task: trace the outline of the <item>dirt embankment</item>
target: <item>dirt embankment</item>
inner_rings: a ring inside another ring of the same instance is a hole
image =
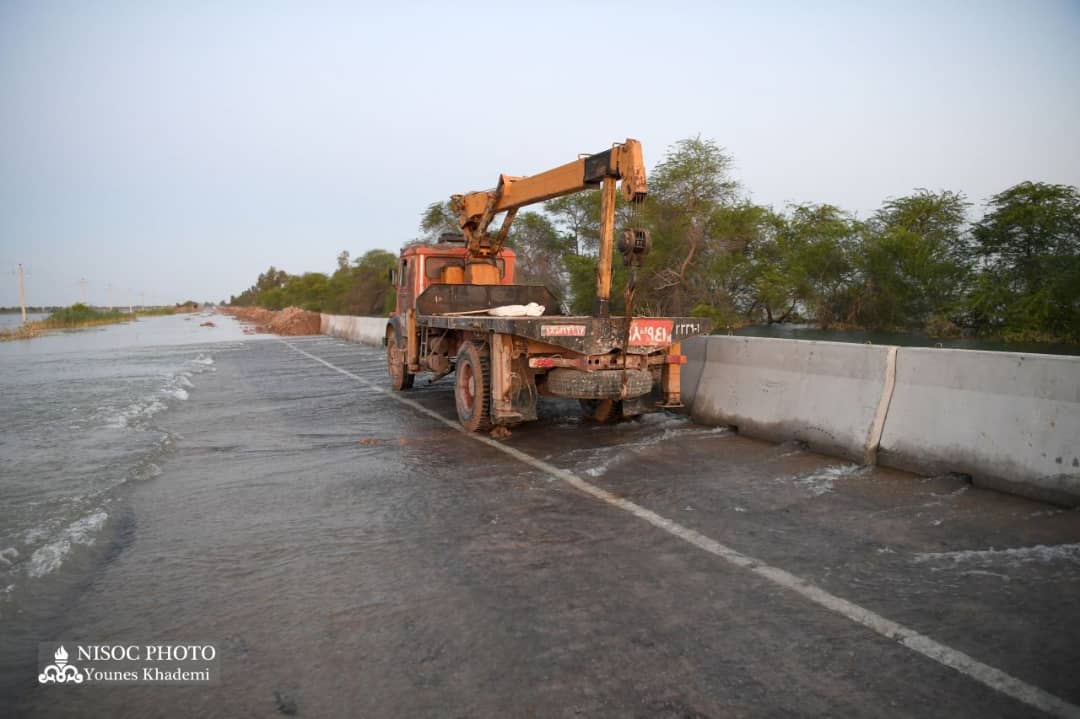
[[[220,311],[241,321],[253,325],[256,332],[264,332],[290,336],[303,335],[316,335],[320,333],[321,314],[294,307],[289,307],[279,311],[273,311],[255,307],[221,307]]]

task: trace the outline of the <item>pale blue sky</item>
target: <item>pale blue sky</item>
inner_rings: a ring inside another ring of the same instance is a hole
[[[701,133],[735,155],[737,178],[755,201],[780,207],[789,202],[831,202],[866,217],[885,199],[921,187],[962,191],[978,205],[994,193],[1025,179],[1080,185],[1080,2],[828,3],[811,10],[803,3],[608,2],[500,3],[386,3],[2,2],[0,11],[0,305],[18,304],[15,263],[27,265],[28,302],[50,304],[77,301],[81,276],[87,278],[91,302],[104,303],[110,283],[118,302],[145,291],[147,301],[219,300],[246,288],[271,263],[292,272],[331,271],[337,252],[395,248],[415,235],[423,207],[452,193],[491,186],[499,173],[531,174],[630,136],[642,140],[650,167],[674,141]]]

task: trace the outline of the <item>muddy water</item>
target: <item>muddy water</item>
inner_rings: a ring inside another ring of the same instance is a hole
[[[340,715],[343,706],[371,706],[370,716],[399,716],[403,706],[433,717],[445,701],[477,709],[480,716],[516,716],[513,691],[470,696],[487,683],[466,660],[498,644],[494,633],[566,631],[534,625],[532,602],[559,566],[556,557],[586,556],[600,539],[617,535],[617,516],[576,528],[581,519],[605,514],[494,451],[479,451],[459,433],[324,371],[275,340],[265,344],[241,343],[125,350],[125,384],[135,382],[132,366],[145,368],[145,390],[110,404],[94,395],[103,438],[129,443],[111,448],[108,476],[128,476],[121,490],[84,491],[89,481],[63,483],[56,503],[71,508],[36,547],[20,543],[26,535],[14,510],[10,543],[19,549],[7,621],[21,630],[23,640],[5,649],[13,693],[31,716],[137,715],[159,710],[163,689],[31,688],[30,641],[211,641],[221,648],[226,687],[168,690],[184,697],[181,714],[231,716],[297,702],[316,715]],[[534,433],[551,434],[546,450],[596,477],[662,444],[722,440],[725,431],[694,426],[682,417],[659,415],[606,431],[581,422],[576,403],[546,401]],[[297,339],[336,351],[336,360],[377,384],[385,384],[379,353],[333,341]],[[450,410],[448,382],[428,387],[421,381],[411,397]],[[78,456],[102,437],[55,457],[56,470],[81,466]],[[50,573],[34,578],[50,544],[59,560]],[[519,649],[505,646],[495,661],[511,670]],[[516,585],[518,571],[529,571],[542,584]],[[513,485],[518,502],[506,507],[501,491]],[[491,553],[511,564],[491,572]],[[47,591],[59,596],[31,611]],[[518,678],[523,687],[532,681],[530,669]]]
[[[0,313],[0,330],[7,329],[12,329],[22,324],[22,317],[21,313]],[[27,314],[27,322],[31,322],[43,319],[47,317],[49,313],[35,313],[31,312]]]
[[[241,348],[249,339],[238,325],[227,321],[214,328],[198,327],[206,318],[192,315],[141,319],[135,322],[0,344],[0,626],[5,641],[0,646],[0,679],[6,687],[12,668],[24,661],[52,620],[68,606],[120,544],[130,539],[136,520],[129,503],[132,488],[162,475],[161,464],[174,452],[176,437],[163,419],[190,400],[206,377],[215,373],[215,356]]]
[[[212,642],[221,649],[222,684],[190,687],[36,687],[30,646],[4,645],[9,703],[26,716],[684,717],[901,714],[954,716],[1033,715],[1003,697],[745,573],[366,386],[386,386],[381,353],[323,337],[263,341],[172,347],[184,361],[213,359],[212,370],[191,375],[186,401],[170,397],[143,429],[172,437],[152,477],[125,483],[101,508],[109,515],[90,545],[75,542],[52,578],[73,577],[65,587],[36,595],[52,604],[28,618],[29,603],[7,625],[28,643],[62,638],[95,642]],[[1075,622],[1080,573],[1065,545],[1080,542],[1080,515],[977,490],[952,477],[926,480],[894,472],[862,469],[788,445],[768,445],[666,414],[607,428],[580,422],[575,403],[544,402],[540,422],[516,430],[506,444],[802,576],[1075,701],[1069,673],[1080,652]],[[1044,565],[994,554],[953,555],[960,550],[1041,544],[1060,547]],[[408,398],[452,418],[452,393],[446,381],[429,386],[420,381]],[[296,346],[352,374],[348,377],[294,351]]]

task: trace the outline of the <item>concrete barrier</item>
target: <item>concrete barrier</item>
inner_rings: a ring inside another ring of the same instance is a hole
[[[979,485],[1068,506],[1080,505],[1080,357],[883,346],[735,336],[715,336],[690,339],[681,345],[688,360],[681,373],[682,398],[697,423],[735,425],[743,435],[776,441],[801,440],[814,450],[864,463],[876,463],[924,474],[955,472],[968,475]],[[369,345],[382,346],[387,318],[321,315],[321,333]]]
[[[977,484],[1067,506],[1080,505],[1080,357],[922,348],[900,348],[897,362],[896,385],[880,444],[879,463],[925,474],[956,472],[970,475]]]
[[[359,343],[376,346],[382,346],[388,320],[384,317],[368,317],[321,314],[321,333]]]
[[[813,449],[863,462],[872,462],[885,417],[891,383],[889,372],[896,348],[842,343],[728,336],[708,337],[705,350],[705,362],[693,401],[691,415],[698,423],[735,425],[741,434],[777,441],[802,440]]]
[[[686,364],[682,366],[680,374],[680,393],[682,403],[687,407],[692,407],[694,402],[704,366],[705,355],[708,337],[693,337],[681,343],[682,352],[687,358]]]

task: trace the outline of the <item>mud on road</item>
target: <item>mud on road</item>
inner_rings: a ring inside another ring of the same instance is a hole
[[[222,646],[223,683],[211,687],[35,690],[22,699],[31,716],[198,716],[533,717],[929,716],[1043,716],[1036,701],[1049,696],[1061,714],[1080,704],[1080,514],[974,488],[958,477],[929,478],[856,466],[790,445],[771,445],[666,414],[608,427],[582,423],[575,402],[543,403],[541,422],[516,428],[510,439],[477,441],[455,429],[452,383],[417,384],[405,404],[368,386],[386,387],[382,353],[320,336],[263,343],[217,357],[217,370],[169,420],[179,441],[161,476],[134,489],[129,500],[135,528],[55,630],[57,636],[210,639]],[[808,597],[812,588],[997,670],[1030,696],[971,677]]]

